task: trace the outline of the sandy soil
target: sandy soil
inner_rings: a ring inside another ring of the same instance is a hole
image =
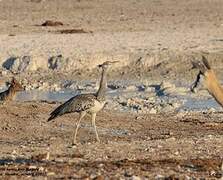
[[[211,1],[207,0],[199,1],[201,0],[178,1],[174,0],[158,1],[137,1],[133,0],[127,1],[87,1],[83,0],[79,1],[67,0],[62,2],[57,0],[47,0],[39,2],[34,2],[30,0],[23,0],[18,3],[16,0],[4,0],[0,2],[0,19],[2,23],[0,25],[0,61],[3,65],[10,57],[27,55],[32,57],[34,62],[29,69],[35,73],[39,70],[50,72],[48,62],[49,58],[55,55],[61,54],[66,58],[71,58],[62,74],[71,73],[74,78],[81,73],[83,78],[88,78],[97,64],[107,60],[118,60],[121,62],[115,68],[120,79],[122,75],[142,76],[149,78],[153,78],[156,76],[162,77],[175,78],[182,74],[181,78],[190,75],[190,65],[191,55],[199,54],[204,51],[210,53],[209,58],[210,62],[219,69],[222,62],[222,54],[223,2],[220,0]],[[59,34],[54,31],[68,29],[82,29],[89,33]],[[64,25],[60,26],[46,27],[40,25],[47,20],[61,21]],[[25,77],[30,77],[30,74],[26,74]],[[53,78],[52,74],[49,78]]]
[[[15,74],[5,69],[5,62],[11,62],[11,57],[30,56],[31,60],[27,68],[22,72],[17,72],[16,77],[26,86],[36,89],[40,88],[48,90],[50,86],[62,84],[66,80],[73,80],[77,82],[87,80],[97,80],[99,73],[95,65],[106,60],[120,60],[119,64],[113,67],[109,75],[109,80],[131,80],[141,85],[150,84],[153,80],[158,84],[163,81],[172,81],[178,83],[191,84],[197,71],[192,69],[191,62],[195,56],[198,60],[201,54],[205,54],[220,78],[223,74],[222,68],[223,18],[223,0],[217,0],[138,0],[120,1],[116,0],[0,0],[0,42],[1,85]],[[98,179],[137,179],[141,178],[154,179],[191,179],[195,178],[220,179],[223,173],[223,134],[222,113],[218,111],[214,113],[191,112],[151,114],[147,113],[135,113],[115,111],[110,107],[99,113],[96,122],[102,142],[96,143],[89,116],[83,123],[78,136],[79,144],[75,147],[71,147],[72,136],[77,116],[72,114],[64,116],[51,123],[46,122],[48,115],[58,104],[32,101],[33,102],[12,102],[1,106],[0,111],[0,176],[5,179],[9,178],[22,179],[29,177],[38,179],[49,178],[75,178]],[[50,57],[61,54],[65,59],[56,70],[50,69],[49,62]],[[60,21],[64,25],[48,27],[41,26],[47,20]],[[80,30],[70,34],[61,34],[59,30]],[[91,90],[95,89],[95,82]],[[49,86],[43,86],[48,82]]]
[[[0,111],[1,145],[0,174],[5,178],[13,175],[22,178],[29,176],[38,177],[82,178],[87,177],[93,178],[97,177],[103,178],[112,176],[118,178],[130,178],[134,176],[153,178],[157,177],[164,178],[201,178],[220,178],[222,173],[221,168],[223,161],[222,157],[223,145],[223,136],[222,113],[194,113],[160,114],[155,115],[147,114],[134,114],[105,111],[98,114],[97,121],[98,130],[102,143],[96,143],[93,128],[92,129],[89,116],[83,120],[78,136],[79,144],[75,147],[71,147],[72,136],[76,120],[78,115],[71,114],[57,119],[53,122],[46,122],[49,113],[57,104],[26,102],[28,103],[13,103],[6,105],[2,105]],[[45,160],[48,151],[50,155],[49,160]]]

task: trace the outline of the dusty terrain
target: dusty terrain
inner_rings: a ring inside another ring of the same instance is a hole
[[[1,87],[5,88],[4,83],[14,75],[26,87],[25,95],[19,97],[19,101],[1,105],[0,112],[0,177],[6,179],[42,178],[93,179],[140,179],[191,179],[195,178],[220,179],[223,173],[223,116],[221,107],[214,105],[209,95],[203,91],[192,96],[188,90],[196,75],[197,70],[192,69],[191,60],[199,60],[202,54],[206,56],[221,81],[223,73],[223,0],[217,0],[111,0],[0,0],[0,41]],[[109,73],[109,102],[103,111],[98,114],[96,122],[102,143],[96,143],[89,116],[83,121],[78,136],[79,144],[75,147],[70,147],[77,114],[72,114],[63,116],[50,123],[46,123],[49,113],[60,103],[48,101],[57,101],[56,94],[43,96],[38,94],[39,91],[53,91],[65,93],[69,90],[74,93],[64,97],[62,101],[77,93],[95,92],[98,86],[96,82],[100,73],[96,65],[106,60],[120,60],[119,64],[113,67]],[[49,26],[41,25],[48,20],[58,21],[59,26]],[[188,97],[193,99],[188,105],[192,108],[184,107]],[[36,90],[37,94],[32,91],[29,95],[29,90]],[[161,82],[167,83],[163,88]],[[203,107],[204,101],[208,107]],[[28,99],[33,101],[24,102]],[[47,101],[38,101],[42,99]]]
[[[96,143],[93,128],[92,129],[89,116],[83,121],[78,136],[79,144],[75,147],[71,147],[72,136],[76,121],[77,115],[67,115],[50,123],[46,122],[49,113],[57,104],[26,102],[28,103],[12,103],[8,105],[2,105],[0,111],[1,115],[0,120],[1,149],[0,172],[2,176],[6,178],[12,175],[22,178],[29,176],[67,178],[100,178],[111,177],[131,179],[138,177],[168,179],[180,178],[182,179],[195,177],[213,179],[221,177],[222,173],[223,130],[222,117],[222,113],[183,113],[161,114],[152,115],[150,114],[134,114],[105,111],[98,114],[97,121],[98,130],[102,143]],[[45,159],[49,151],[49,160]]]
[[[134,1],[136,0],[123,1],[95,0],[91,1],[83,0],[79,1],[67,0],[62,2],[59,0],[47,0],[39,2],[34,2],[30,0],[23,0],[18,3],[17,0],[2,0],[0,3],[0,18],[1,22],[0,27],[0,62],[3,66],[2,72],[3,76],[7,78],[11,74],[5,70],[10,69],[20,73],[18,77],[22,79],[29,78],[32,74],[32,81],[41,79],[47,80],[61,81],[61,77],[68,79],[76,79],[79,77],[82,79],[91,79],[96,77],[96,65],[106,60],[118,60],[121,62],[115,66],[111,76],[117,79],[125,79],[131,77],[131,79],[166,79],[191,79],[191,61],[194,57],[199,59],[202,52],[210,53],[207,56],[210,62],[217,70],[217,72],[221,72],[222,59],[223,11],[222,12],[223,2],[219,0],[212,1],[208,0],[191,0],[187,1],[165,0]],[[24,56],[29,56],[31,60],[25,69],[20,72],[18,67],[21,63],[18,59]],[[82,33],[62,34],[56,32],[59,30],[66,30],[69,29],[82,29],[88,33]],[[56,68],[52,69],[50,62],[50,58],[58,55],[62,55],[63,59],[56,63]],[[63,26],[41,26],[46,20],[58,21],[62,22]],[[11,61],[14,57],[17,58],[15,62]],[[37,77],[34,75],[38,73]]]

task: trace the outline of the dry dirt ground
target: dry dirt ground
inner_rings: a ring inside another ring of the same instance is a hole
[[[116,67],[119,77],[125,73],[128,78],[130,73],[132,77],[140,75],[149,78],[154,78],[157,76],[163,78],[183,78],[189,76],[191,67],[190,62],[192,54],[198,54],[204,51],[210,53],[209,59],[215,68],[220,71],[223,63],[222,59],[223,15],[223,1],[219,0],[180,0],[130,0],[126,1],[114,0],[82,0],[78,1],[74,0],[43,0],[39,2],[31,0],[1,0],[0,5],[0,63],[4,63],[9,58],[13,56],[22,56],[26,55],[34,57],[35,61],[34,73],[39,69],[43,69],[49,72],[47,64],[48,59],[55,55],[62,54],[65,58],[70,57],[73,61],[65,68],[66,73],[73,71],[67,76],[75,78],[79,75],[75,71],[80,70],[82,75],[81,78],[88,78],[92,74],[88,70],[96,67],[96,65],[106,60],[119,60],[120,64]],[[64,24],[61,26],[41,26],[47,20],[59,21]],[[76,31],[70,34],[61,34],[57,32],[60,30],[68,30],[70,29],[82,29],[88,33],[83,33]],[[52,74],[50,78],[55,77]],[[26,77],[30,77],[29,73]],[[44,78],[45,74],[40,78]]]
[[[121,67],[125,67],[118,73],[112,70],[118,79],[122,73],[126,79],[139,75],[144,78],[157,78],[161,80],[174,77],[180,81],[191,73],[190,61],[182,55],[198,54],[202,51],[210,52],[210,62],[216,70],[222,74],[223,12],[223,0],[96,0],[0,0],[0,62],[3,63],[8,57],[29,55],[38,57],[37,68],[46,67],[46,72],[36,71],[29,73],[19,74],[16,78],[28,78],[31,82],[35,78],[45,81],[73,78],[77,77],[78,73],[68,74],[61,72],[47,73],[47,61],[50,56],[61,54],[66,57],[75,57],[74,67],[82,68],[79,78],[89,79],[90,71],[83,70],[86,64],[91,68],[107,59],[117,59],[121,61]],[[223,116],[222,112],[208,113],[200,113],[142,114],[134,114],[111,111],[104,111],[99,113],[96,122],[102,142],[96,144],[89,117],[83,122],[78,136],[79,144],[75,147],[70,146],[77,115],[67,115],[59,118],[54,122],[46,123],[49,112],[58,105],[44,102],[13,102],[6,105],[0,105],[0,178],[5,179],[23,179],[27,177],[41,179],[46,177],[50,179],[75,178],[98,179],[110,178],[119,179],[138,179],[139,177],[151,179],[191,179],[195,178],[220,179],[223,173]],[[51,27],[39,26],[47,20],[61,21],[64,25]],[[60,34],[59,30],[69,30],[80,29],[72,34]],[[143,59],[140,65],[141,53],[149,56],[148,61]],[[128,64],[131,59],[135,62],[139,62],[140,66]]]
[[[163,114],[152,115],[150,114],[134,114],[104,111],[98,114],[97,121],[98,132],[102,142],[100,143],[95,142],[95,135],[90,122],[90,116],[84,119],[78,135],[78,146],[71,147],[72,136],[78,115],[72,114],[66,115],[57,119],[53,122],[47,122],[49,112],[58,105],[44,102],[27,102],[25,103],[11,103],[7,105],[1,105],[0,112],[0,128],[1,144],[0,175],[5,178],[15,176],[18,178],[30,177],[75,178],[97,178],[102,179],[107,177],[122,178],[130,179],[138,177],[168,179],[204,178],[211,179],[216,179],[221,177],[222,173],[223,130],[222,113],[185,113]],[[46,160],[48,154],[50,159]]]

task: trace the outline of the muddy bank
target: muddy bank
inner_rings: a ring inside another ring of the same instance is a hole
[[[111,108],[118,111],[141,113],[149,112],[154,114],[162,112],[200,111],[221,111],[220,107],[208,93],[202,85],[202,83],[197,93],[192,93],[190,90],[192,84],[195,80],[198,70],[193,68],[191,61],[200,60],[201,55],[205,55],[219,78],[221,80],[222,69],[221,68],[223,62],[221,61],[222,53],[202,53],[176,54],[172,52],[166,51],[158,54],[140,54],[143,56],[138,56],[134,55],[129,59],[125,61],[126,65],[122,65],[122,60],[116,65],[112,67],[108,75],[109,83],[108,81],[107,96],[108,100],[107,109]],[[100,70],[94,65],[89,66],[88,70],[83,69],[83,67],[78,65],[79,69],[73,70],[66,70],[62,67],[66,64],[68,68],[73,68],[66,63],[70,63],[62,56],[57,56],[48,60],[48,70],[40,69],[34,70],[31,68],[34,63],[32,63],[32,58],[28,56],[11,60],[12,64],[4,64],[5,68],[2,71],[2,82],[1,91],[7,88],[4,82],[15,76],[25,88],[25,91],[18,94],[17,100],[22,102],[29,101],[63,102],[78,94],[89,93],[94,93],[99,89]]]
[[[141,33],[131,34],[125,37],[121,35],[116,36],[112,34],[99,35],[99,34],[94,37],[88,37],[91,35],[82,35],[67,37],[62,36],[63,42],[55,41],[58,37],[48,35],[24,36],[19,36],[18,39],[6,39],[1,43],[0,62],[2,68],[3,74],[7,74],[7,69],[16,73],[32,73],[37,71],[49,73],[55,71],[59,73],[70,74],[74,73],[79,74],[89,75],[94,72],[97,65],[105,61],[119,61],[119,63],[113,67],[118,76],[124,75],[141,76],[151,71],[151,75],[165,76],[174,74],[174,75],[183,73],[183,77],[191,70],[190,60],[199,59],[202,54],[208,55],[209,62],[218,68],[222,65],[222,53],[221,48],[217,50],[215,41],[207,43],[207,46],[212,45],[214,47],[197,48],[188,50],[182,49],[179,47],[183,40],[175,39],[179,42],[179,46],[176,46],[175,42],[171,42],[166,47],[161,42],[160,46],[153,46],[150,40],[146,40],[143,38],[147,33],[146,31],[145,34]],[[56,47],[59,43],[63,43],[63,47]],[[89,44],[89,41],[96,42],[96,44]],[[40,39],[47,40],[47,42],[41,42]],[[155,40],[154,44],[159,43]],[[85,43],[81,41],[85,39]],[[144,45],[140,43],[144,41]],[[220,42],[216,44],[221,45]],[[185,46],[191,46],[189,44]],[[138,42],[135,41],[136,38]]]
[[[2,74],[1,81],[9,79],[16,74],[16,77],[29,89],[35,89],[35,86],[41,87],[46,89],[50,88],[45,84],[56,84],[62,88],[63,81],[82,80],[96,80],[100,78],[100,71],[97,67],[97,65],[107,60],[114,61],[118,60],[119,62],[110,69],[109,76],[109,80],[146,81],[163,81],[167,79],[170,81],[183,82],[193,81],[196,76],[197,70],[192,68],[191,61],[198,61],[201,59],[201,55],[205,55],[208,59],[212,67],[216,72],[220,79],[222,72],[223,56],[222,52],[209,53],[199,52],[183,52],[170,51],[148,52],[150,51],[141,52],[126,53],[121,55],[103,53],[98,56],[94,54],[90,55],[86,54],[79,58],[64,57],[63,55],[53,56],[48,58],[42,58],[30,56],[11,57],[8,59],[2,62],[1,74]]]

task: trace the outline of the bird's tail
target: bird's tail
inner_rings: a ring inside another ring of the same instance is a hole
[[[67,113],[67,104],[65,103],[63,104],[58,107],[52,112],[51,111],[50,116],[47,121],[49,122],[50,121],[54,119],[59,116],[63,115],[63,114]]]

